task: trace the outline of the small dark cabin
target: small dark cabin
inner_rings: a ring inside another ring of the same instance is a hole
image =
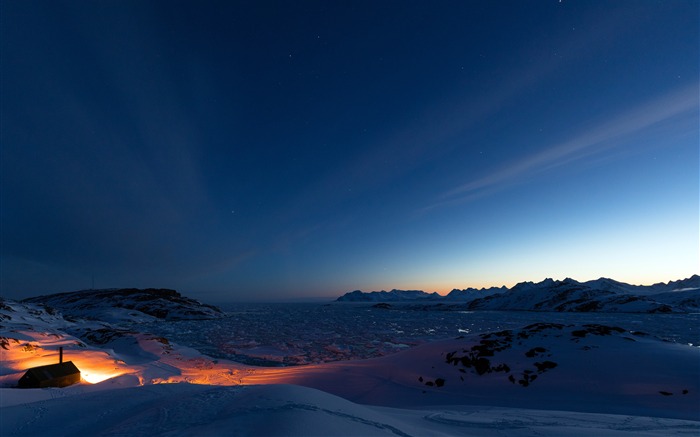
[[[28,369],[18,382],[18,387],[22,388],[65,387],[80,382],[81,376],[79,369],[70,361],[63,362],[63,351],[61,347],[60,352],[60,359],[59,363],[35,367]]]

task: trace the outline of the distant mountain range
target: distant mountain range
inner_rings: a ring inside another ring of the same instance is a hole
[[[364,292],[357,290],[345,294],[336,300],[340,302],[411,303],[420,306],[420,309],[459,310],[501,310],[583,312],[633,312],[648,313],[691,312],[700,310],[700,276],[694,275],[686,279],[646,286],[632,285],[606,278],[584,282],[579,282],[569,278],[562,280],[546,279],[538,283],[522,282],[509,289],[505,287],[454,289],[447,296],[416,290],[399,290]],[[391,305],[381,305],[389,309]]]
[[[469,288],[461,290],[457,289],[453,289],[448,295],[443,296],[435,292],[429,293],[419,290],[402,290],[394,289],[390,291],[379,291],[365,292],[358,290],[347,293],[336,300],[340,302],[407,302],[420,301],[463,302],[470,301],[476,298],[488,296],[508,291],[507,286],[477,289]]]

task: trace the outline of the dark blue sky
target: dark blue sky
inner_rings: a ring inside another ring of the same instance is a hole
[[[1,294],[11,298],[90,287],[94,275],[95,287],[169,287],[207,301],[275,299],[339,294],[352,289],[421,288],[432,292],[571,276],[581,281],[606,276],[633,283],[665,281],[697,274],[699,234],[698,69],[700,7],[696,1],[565,1],[555,1],[385,1],[217,2],[133,1],[2,1]]]

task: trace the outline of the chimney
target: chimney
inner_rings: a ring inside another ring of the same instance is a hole
[[[59,347],[59,364],[63,362],[63,347]]]

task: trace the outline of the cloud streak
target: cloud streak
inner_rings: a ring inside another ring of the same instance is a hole
[[[492,193],[535,174],[577,161],[587,156],[615,148],[622,138],[630,136],[659,123],[698,108],[698,83],[695,83],[638,106],[616,117],[611,121],[602,123],[573,138],[526,157],[503,167],[488,175],[457,186],[440,195],[436,203],[425,208],[424,211],[447,205],[464,203]]]

